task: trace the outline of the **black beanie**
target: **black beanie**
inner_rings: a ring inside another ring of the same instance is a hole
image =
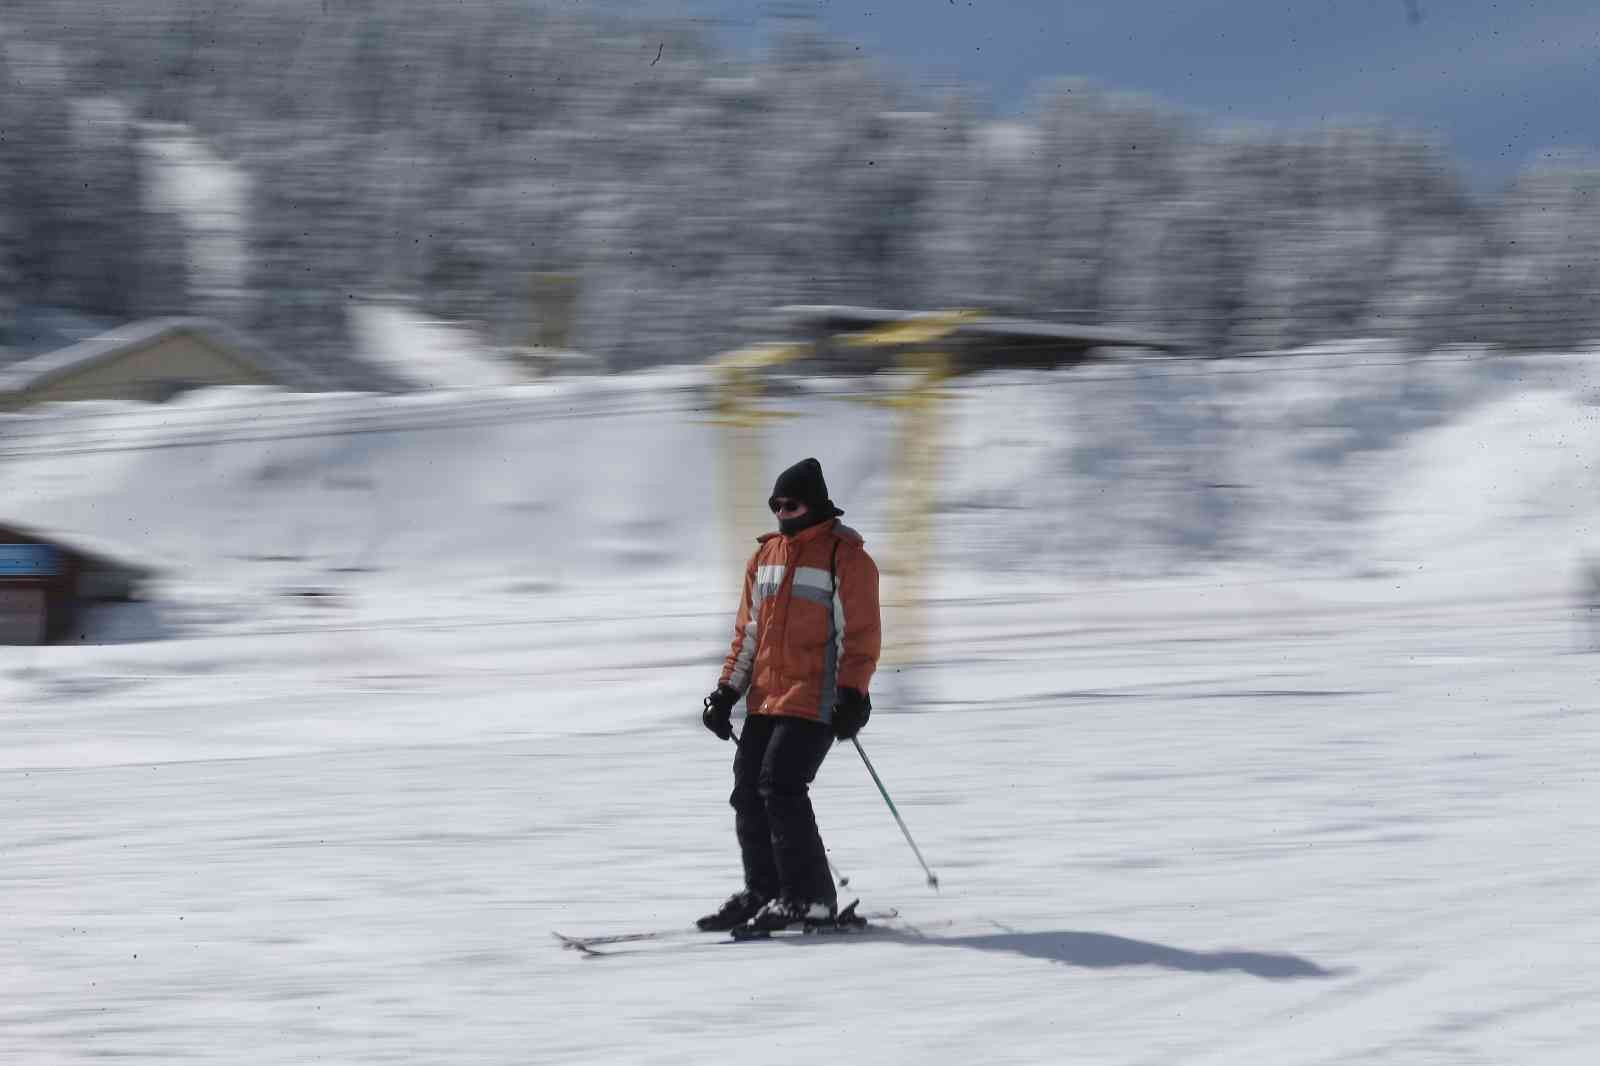
[[[799,519],[780,520],[780,530],[791,534],[843,514],[843,510],[836,507],[829,497],[820,462],[814,458],[807,458],[783,471],[777,478],[768,504],[770,510],[778,498],[796,499],[806,504],[809,512]]]

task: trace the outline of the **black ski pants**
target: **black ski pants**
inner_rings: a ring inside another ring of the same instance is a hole
[[[808,790],[833,741],[831,726],[800,718],[766,715],[748,715],[734,761],[734,787],[731,797],[747,888],[767,898],[781,897],[836,903],[836,895]]]

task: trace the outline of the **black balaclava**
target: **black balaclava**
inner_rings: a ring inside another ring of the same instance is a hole
[[[800,517],[779,519],[780,532],[790,536],[843,514],[842,510],[836,507],[829,497],[821,466],[816,458],[808,458],[785,470],[777,479],[768,505],[770,509],[777,498],[798,499],[807,505],[807,512]]]

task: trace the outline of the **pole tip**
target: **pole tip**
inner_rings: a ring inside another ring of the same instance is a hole
[[[927,884],[935,891],[939,891],[939,880],[937,876],[930,873]]]

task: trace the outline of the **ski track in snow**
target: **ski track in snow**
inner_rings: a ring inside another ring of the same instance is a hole
[[[1154,590],[1125,596],[1113,625],[1090,603],[940,606],[938,666],[884,679],[882,704],[863,738],[945,887],[933,895],[849,748],[830,755],[815,790],[833,857],[869,906],[899,906],[907,922],[949,923],[920,935],[716,947],[664,944],[614,959],[582,959],[547,936],[679,925],[718,900],[738,874],[726,798],[730,750],[701,731],[694,711],[720,637],[717,619],[638,618],[606,638],[581,633],[603,667],[583,672],[568,627],[506,620],[487,647],[454,631],[349,630],[350,617],[301,620],[299,633],[19,651],[6,664],[7,718],[0,776],[10,925],[0,944],[0,1059],[17,1062],[192,1061],[708,1062],[760,1050],[762,1061],[1223,1063],[1572,1062],[1600,1036],[1590,958],[1599,938],[1593,771],[1600,719],[1592,703],[1593,658],[1570,653],[1570,620],[1558,605],[1503,611],[1445,605],[1322,616],[1221,612],[1213,635]],[[1019,625],[1086,627],[1088,635],[1015,644],[1006,658],[972,658],[971,647],[1004,648]],[[618,670],[629,656],[665,665]]]

